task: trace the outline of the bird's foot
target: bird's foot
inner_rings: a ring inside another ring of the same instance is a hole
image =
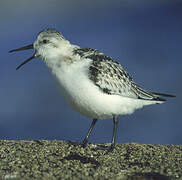
[[[68,143],[69,144],[76,146],[81,145],[81,143],[79,142],[73,142],[69,140]]]
[[[94,149],[97,150],[106,150],[108,154],[109,153],[112,152],[114,149],[114,144],[112,144],[109,146],[101,144],[98,144],[96,148]]]
[[[83,148],[87,148],[86,147],[88,143],[88,140],[86,139],[85,138],[81,144]]]

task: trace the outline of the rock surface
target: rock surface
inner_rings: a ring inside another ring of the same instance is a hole
[[[150,145],[133,143],[127,144],[118,144],[112,153],[105,150],[97,149],[97,144],[90,144],[85,148],[70,142],[60,141],[47,141],[43,140],[31,141],[20,141],[0,140],[0,180],[17,180],[21,179],[26,180],[30,179],[39,180],[43,179],[46,180],[69,179],[105,179],[112,180],[110,179],[127,180],[165,180],[182,179],[182,145]]]

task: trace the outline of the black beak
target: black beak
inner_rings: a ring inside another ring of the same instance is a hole
[[[18,51],[24,50],[33,49],[33,44],[26,46],[16,49],[10,50],[9,53],[13,52]],[[36,57],[35,52],[34,55],[29,58],[19,65],[16,69],[17,70],[22,66],[28,62]]]
[[[16,49],[10,50],[9,53],[13,52],[18,51],[24,50],[33,49],[33,44],[29,44],[31,45],[26,46]]]

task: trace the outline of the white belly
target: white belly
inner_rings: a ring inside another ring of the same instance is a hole
[[[102,92],[88,77],[88,67],[90,62],[88,60],[87,64],[80,62],[76,64],[72,64],[67,66],[66,65],[53,71],[52,72],[56,79],[59,88],[66,102],[75,110],[88,117],[102,119],[109,118],[115,115],[131,114],[136,109],[143,107],[143,105],[154,104],[150,101],[146,101],[135,99],[124,97],[117,95],[110,95]]]

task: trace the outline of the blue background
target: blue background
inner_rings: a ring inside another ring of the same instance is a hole
[[[9,54],[8,50],[24,46],[33,43],[38,32],[45,28],[52,27],[62,32],[64,36],[74,44],[84,47],[95,48],[118,60],[133,78],[136,83],[147,89],[159,92],[175,94],[177,98],[170,99],[165,104],[148,106],[140,110],[129,116],[120,116],[117,138],[117,143],[136,142],[140,143],[167,144],[182,144],[182,121],[181,117],[182,109],[182,70],[182,4],[181,0],[160,0],[122,0],[124,1],[114,0],[110,1],[104,0],[97,1],[77,0],[68,1],[52,0],[27,1],[19,0],[0,0],[0,38],[1,42],[0,47],[1,51],[0,62],[0,139],[53,139],[77,141],[81,141],[86,134],[91,122],[91,120],[70,109],[64,101],[56,87],[53,79],[47,68],[40,59],[35,59],[18,71],[15,70],[16,66],[33,54],[32,50]],[[90,140],[92,142],[110,142],[112,134],[112,119],[101,120],[97,123]]]

